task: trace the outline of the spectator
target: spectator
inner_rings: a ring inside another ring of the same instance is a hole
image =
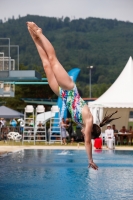
[[[17,125],[17,123],[14,117],[11,121],[10,119],[10,125],[15,128]]]
[[[66,124],[64,118],[62,118],[61,127],[61,133],[63,144],[67,145],[66,144],[66,136],[67,138],[66,131]]]
[[[108,123],[107,128],[105,131],[105,140],[107,144],[107,148],[112,149],[113,148],[113,144],[114,132],[112,128],[111,130],[111,125],[109,124]]]
[[[125,126],[122,126],[122,130],[121,128],[119,132],[125,133],[128,132],[128,131]]]
[[[32,127],[34,127],[34,121],[32,120],[29,121],[29,126]]]
[[[66,118],[66,129],[68,132],[69,136],[67,137],[69,137],[69,141],[71,141],[73,131],[72,122],[72,120],[71,122],[69,118]]]
[[[132,133],[133,133],[133,130],[131,125],[129,128],[129,132]]]
[[[4,120],[3,119],[5,118],[0,118],[0,126],[1,128],[4,127]]]
[[[123,143],[123,142],[125,139],[128,144],[129,142],[129,137],[126,135],[123,136],[122,134],[120,137],[120,141],[122,145]],[[127,127],[123,126],[122,125],[122,130],[121,128],[119,132],[124,133],[130,132],[125,128]]]
[[[22,135],[23,132],[25,123],[23,119],[21,118],[17,120],[18,122],[19,124],[20,122],[20,132]]]
[[[43,127],[42,122],[40,120],[37,126],[41,128]]]
[[[43,132],[42,134],[43,126],[41,121],[40,120],[37,126],[39,128],[37,130],[38,134],[37,132],[38,138],[36,139],[40,140],[44,138],[42,138]]]

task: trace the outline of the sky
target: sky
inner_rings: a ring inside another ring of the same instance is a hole
[[[4,19],[12,18],[12,16],[14,16],[16,20],[20,14],[20,17],[28,15],[26,14],[35,15],[53,17],[61,18],[62,17],[69,17],[72,19],[77,18],[75,19],[82,18],[93,17],[109,19],[116,19],[122,21],[128,21],[133,23],[133,0],[0,0],[0,20],[1,18],[4,22]]]

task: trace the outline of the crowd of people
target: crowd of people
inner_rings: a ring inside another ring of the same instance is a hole
[[[7,134],[12,131],[16,131],[20,133],[21,135],[23,132],[23,125],[21,128],[21,124],[19,120],[14,118],[13,118],[9,120],[5,120],[4,118],[0,118],[0,140],[7,140]],[[61,133],[63,144],[72,143],[78,140],[78,136],[76,136],[76,132],[73,128],[72,120],[68,118],[65,119],[63,118],[60,124],[61,128]],[[44,139],[43,135],[45,135],[44,130],[44,124],[40,121],[39,120],[37,127],[36,139],[39,140],[40,140]],[[29,130],[33,129],[34,125],[33,120],[28,120],[26,126],[27,127],[28,125],[28,130]],[[82,135],[81,130],[80,128],[80,139],[82,139]],[[32,131],[33,133],[33,130]],[[48,136],[47,137],[48,139]]]
[[[127,128],[124,126],[119,130],[117,129],[115,124],[111,125],[112,124],[107,124],[105,132],[103,136],[103,142],[101,137],[96,139],[95,138],[94,146],[96,149],[100,149],[102,148],[102,144],[106,143],[105,144],[108,149],[112,149],[116,146],[115,145],[121,144],[119,145],[128,144],[132,144],[133,142],[133,130],[132,126],[129,126],[129,129],[125,129]]]
[[[9,120],[3,119],[5,118],[0,118],[0,140],[2,140],[6,141],[7,139],[7,134],[12,131],[16,131],[16,128],[18,132],[18,126],[17,128],[18,123],[16,119],[14,118]]]
[[[61,124],[61,135],[63,140],[63,144],[71,143],[72,144],[74,142],[84,142],[84,136],[83,134],[80,126],[76,126],[74,127],[71,119],[67,118],[65,120],[63,117]]]
[[[114,144],[118,144],[118,143],[122,144],[126,143],[124,144],[129,144],[129,141],[131,145],[132,144],[133,136],[133,131],[132,126],[128,127],[130,128],[128,129],[127,130],[125,126],[122,126],[122,127],[119,131],[116,127],[114,123],[111,127],[111,124],[109,124],[108,123],[107,128],[105,131],[105,140],[108,148],[110,144],[114,142],[116,143]]]
[[[115,124],[111,125],[112,124],[108,124],[105,131],[105,137],[104,139],[108,149],[111,145],[111,148],[113,145],[111,144],[115,143],[115,145],[120,144],[132,144],[133,140],[133,128],[131,125],[128,130],[124,125],[120,130],[117,129]],[[73,128],[72,120],[68,118],[64,119],[63,117],[62,120],[60,124],[61,127],[61,131],[62,141],[65,146],[68,143],[72,143],[75,141],[84,141],[84,137],[82,133],[81,134],[81,129],[79,129],[80,133],[80,138],[78,138],[78,127],[75,131]],[[11,119],[8,123],[4,118],[0,118],[0,140],[6,140],[7,138],[7,134],[11,131],[15,130],[16,127],[20,126],[18,120],[14,119],[16,118]],[[44,127],[40,120],[37,126],[37,139],[41,140],[44,133]],[[33,127],[33,122],[29,121],[29,126]],[[18,132],[23,132],[20,127],[20,131]],[[131,134],[126,134],[129,133]],[[101,146],[101,143],[100,144]]]

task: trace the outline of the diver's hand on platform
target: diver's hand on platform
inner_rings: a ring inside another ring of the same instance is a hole
[[[98,166],[92,161],[90,162],[89,163],[89,169],[90,167],[93,168],[94,170],[98,170]]]

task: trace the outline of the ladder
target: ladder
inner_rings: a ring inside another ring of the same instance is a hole
[[[25,108],[24,117],[24,121],[23,136],[23,140],[21,141],[29,142],[33,141],[35,145],[35,141],[34,128],[34,107],[31,105],[27,105]]]
[[[60,142],[62,144],[61,128],[60,123],[60,108],[57,106],[52,106],[51,111],[50,125],[49,134],[49,144],[57,142]],[[55,114],[55,115],[53,118],[52,115],[54,112]]]
[[[36,118],[35,125],[35,130],[34,128],[35,134],[35,142],[39,141],[40,142],[47,142],[46,128],[45,115],[45,107],[43,105],[39,105],[36,107],[35,120]],[[37,115],[40,114],[41,112],[44,116],[43,115],[43,120],[40,121],[39,119],[37,122]]]

